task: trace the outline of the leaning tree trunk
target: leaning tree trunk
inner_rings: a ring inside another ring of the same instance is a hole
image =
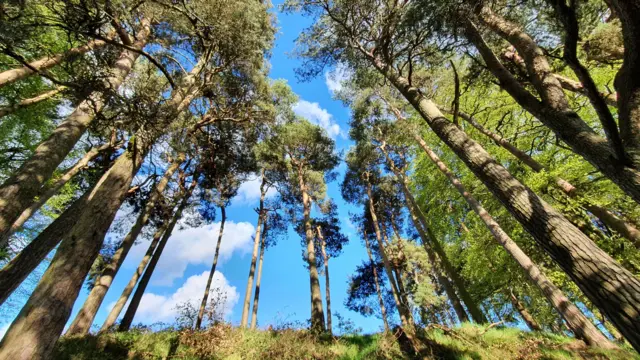
[[[165,247],[168,241],[171,236],[176,224],[181,217],[184,210],[188,204],[190,198],[197,183],[198,174],[194,174],[191,184],[184,194],[180,204],[176,210],[155,251],[137,287],[133,297],[118,328],[119,331],[128,331],[133,321],[143,295],[157,265]]]
[[[82,46],[71,49],[63,53],[50,56],[31,62],[26,66],[5,71],[0,74],[0,87],[7,85],[53,67],[70,58],[85,54],[90,51],[107,45],[107,42],[100,40],[93,40]]]
[[[326,331],[325,322],[321,291],[319,281],[319,276],[316,264],[316,259],[314,239],[315,238],[312,227],[310,215],[311,209],[311,200],[307,192],[306,185],[304,181],[302,168],[298,167],[298,179],[300,190],[302,195],[303,217],[307,248],[307,261],[309,268],[310,284],[311,306],[311,330],[319,333]]]
[[[364,231],[363,234],[365,245],[372,269],[376,290],[380,306],[381,314],[384,326],[385,332],[389,333],[390,329],[387,317],[386,307],[385,307],[380,283],[377,271],[367,237],[366,231]]]
[[[252,256],[245,294],[243,305],[243,310],[241,320],[241,327],[247,328],[250,309],[250,303],[258,254],[260,245],[262,224],[265,220],[264,207],[264,202],[266,194],[266,179],[263,169],[262,176],[262,182],[260,188],[261,193],[258,212],[258,219],[254,241]]]
[[[411,104],[443,142],[449,147],[504,205],[509,211],[580,288],[594,305],[611,320],[634,346],[640,350],[640,280],[625,269],[539,196],[522,184],[488,154],[484,148],[468,137],[466,133],[444,118],[434,103],[427,99],[403,77],[399,76],[390,68],[376,58],[374,64]]]
[[[12,105],[0,107],[0,118],[11,114],[19,110],[27,107],[41,102],[49,99],[53,97],[58,94],[66,88],[64,86],[60,86],[55,89],[45,92],[31,98],[25,99],[18,102]]]
[[[616,348],[589,320],[540,270],[537,266],[506,233],[477,200],[466,190],[461,182],[426,144],[420,136],[416,135],[416,140],[439,170],[445,175],[461,195],[482,220],[498,243],[502,246],[523,269],[535,285],[539,287],[548,300],[560,314],[574,333],[590,345],[606,348]]]
[[[38,195],[38,199],[35,201],[26,209],[22,213],[6,233],[0,236],[0,243],[7,243],[10,237],[21,228],[31,217],[37,211],[52,197],[58,193],[63,186],[88,165],[89,162],[91,161],[103,151],[114,148],[114,144],[107,143],[99,147],[95,147],[89,150],[76,164],[66,171],[64,175],[57,180],[50,186],[43,190],[45,191]]]
[[[317,225],[316,229],[318,237],[321,242],[321,250],[323,258],[325,274],[325,295],[327,307],[327,319],[326,324],[327,330],[330,335],[332,334],[332,329],[331,306],[330,286],[329,265],[329,257],[326,251],[326,246],[324,236],[323,236],[321,227]]]
[[[256,329],[260,291],[261,291],[261,281],[263,265],[264,255],[266,249],[267,227],[267,223],[266,220],[263,224],[263,232],[261,242],[260,253],[256,281],[252,311],[250,323],[250,329]]]
[[[210,290],[211,284],[216,270],[222,239],[223,239],[224,227],[226,220],[226,211],[225,206],[220,206],[221,214],[221,220],[219,232],[213,261],[211,269],[209,274],[202,301],[200,307],[197,319],[196,318],[195,329],[198,330],[201,328],[202,321],[206,307]]]
[[[53,132],[49,137],[38,145],[31,157],[0,186],[0,237],[5,238],[6,234],[22,212],[30,206],[40,191],[42,186],[51,176],[55,170],[73,148],[96,116],[102,109],[108,100],[103,92],[94,92],[75,109]],[[131,70],[136,60],[140,56],[138,52],[131,50],[123,50],[112,68],[112,74],[106,81],[106,86],[112,91],[117,90]],[[140,50],[145,46],[151,30],[149,20],[144,20],[133,47]],[[6,241],[0,243],[0,247],[6,245]]]
[[[142,164],[147,153],[155,140],[140,134],[129,149],[121,155],[88,195],[87,202],[72,228],[64,237],[49,267],[27,302],[5,335],[0,344],[0,358],[22,359],[43,358],[49,357],[67,321],[85,278],[100,250],[107,232],[126,195],[133,178]]]
[[[182,155],[168,167],[163,176],[151,193],[144,207],[141,211],[135,223],[130,231],[125,237],[116,251],[113,256],[110,263],[104,268],[100,276],[95,283],[88,297],[72,323],[67,330],[66,335],[86,335],[89,331],[95,317],[113,280],[137,238],[148,221],[157,203],[161,198],[171,178],[184,159]]]
[[[519,300],[511,290],[509,295],[513,308],[517,310],[520,315],[525,323],[526,323],[530,330],[535,331],[541,331],[542,329],[538,322],[537,322],[525,307]]]

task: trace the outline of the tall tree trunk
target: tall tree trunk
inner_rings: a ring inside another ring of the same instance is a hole
[[[157,265],[162,255],[163,251],[171,236],[176,224],[181,217],[184,210],[188,204],[190,198],[197,183],[198,174],[196,172],[193,176],[191,184],[188,189],[184,191],[182,200],[162,237],[142,277],[139,282],[133,297],[118,328],[119,331],[128,331],[131,326],[143,295]]]
[[[408,317],[409,322],[413,324],[413,315],[412,311],[411,304],[408,299],[408,293],[404,285],[406,281],[403,270],[400,263],[399,265],[395,259],[390,261],[393,272],[395,274],[396,284],[397,288],[399,292],[400,299],[408,311],[409,319]],[[381,230],[382,237],[387,247],[392,245],[387,234],[388,232],[383,222],[379,221],[379,225]],[[403,257],[401,249],[399,249],[397,258],[398,257],[402,258]]]
[[[220,206],[221,214],[221,220],[219,232],[213,261],[206,286],[195,325],[195,329],[198,330],[201,328],[202,321],[206,307],[210,290],[211,284],[216,270],[222,239],[223,239],[224,227],[226,220],[226,210],[225,206]]]
[[[60,242],[63,237],[70,231],[84,210],[88,195],[92,191],[90,190],[83,196],[76,200],[57,218],[34,239],[17,255],[0,270],[0,304],[2,304],[24,280],[33,271]]]
[[[52,134],[37,147],[31,157],[0,186],[0,237],[5,238],[6,234],[22,212],[32,204],[35,196],[40,192],[42,186],[51,176],[55,170],[73,148],[96,116],[103,108],[107,100],[105,94],[101,92],[94,92],[76,108],[74,112],[54,130]],[[116,91],[129,73],[140,53],[130,50],[123,50],[112,68],[112,74],[106,81],[107,88]],[[144,20],[138,32],[134,46],[137,50],[143,48],[150,34],[150,24],[148,20]],[[0,243],[0,247],[5,246],[6,240]]]
[[[309,267],[311,306],[311,330],[317,332],[322,332],[326,331],[325,322],[321,291],[319,281],[319,276],[316,264],[316,259],[314,238],[315,238],[312,227],[310,215],[311,211],[311,200],[308,194],[305,182],[303,176],[303,171],[301,167],[298,167],[298,179],[300,190],[302,195],[303,217],[307,248],[307,262]]]
[[[95,147],[89,150],[76,164],[66,171],[64,175],[57,180],[50,186],[43,190],[44,192],[38,195],[38,198],[26,209],[22,213],[9,229],[9,230],[0,236],[0,243],[8,243],[9,238],[23,226],[31,217],[37,211],[52,197],[58,193],[63,186],[82,170],[101,152],[113,148],[115,144],[107,143],[99,147]]]
[[[572,279],[592,302],[596,306],[609,318],[635,347],[640,349],[640,280],[625,269],[545,201],[516,179],[478,144],[467,136],[463,131],[445,119],[434,103],[427,99],[403,77],[399,76],[377,58],[374,58],[374,64],[403,95],[439,137],[467,166],[488,188],[533,237],[538,243]]]
[[[380,282],[372,253],[369,244],[366,231],[363,231],[363,236],[365,243],[365,245],[372,269],[377,294],[380,306],[381,313],[384,326],[385,332],[389,333],[390,329],[387,317],[386,306],[385,308]]]
[[[49,99],[53,97],[65,89],[65,86],[60,86],[55,89],[47,91],[38,95],[34,97],[22,100],[12,105],[0,107],[0,118],[11,114],[21,109],[41,102]]]
[[[327,317],[326,326],[327,330],[330,335],[332,334],[331,302],[330,289],[329,261],[329,257],[326,251],[326,245],[322,230],[320,226],[317,226],[316,229],[319,239],[321,243],[321,250],[323,258],[325,273],[325,295],[327,307]]]
[[[629,240],[638,248],[640,248],[640,231],[632,224],[622,219],[606,209],[591,203],[587,200],[580,200],[584,205],[585,209],[591,213],[609,228],[617,232]],[[540,172],[547,169],[543,165],[499,135],[485,128],[480,124],[470,115],[460,111],[459,115],[481,133],[489,138],[512,154],[535,172]],[[575,198],[578,194],[577,189],[569,182],[561,178],[556,178],[555,181],[559,188],[570,197]]]
[[[589,320],[540,270],[537,266],[504,231],[494,219],[470,193],[466,190],[461,182],[426,144],[422,138],[416,135],[416,139],[425,152],[438,168],[450,181],[470,206],[478,215],[498,242],[523,269],[536,286],[538,286],[549,301],[560,314],[574,333],[590,345],[606,348],[616,348]]]
[[[91,40],[86,44],[69,50],[63,53],[45,57],[41,59],[29,63],[29,66],[25,66],[5,71],[0,74],[0,87],[7,85],[37,73],[33,70],[42,71],[49,69],[59,64],[65,60],[77,56],[82,55],[90,51],[108,45],[104,40]]]
[[[541,331],[542,329],[538,323],[519,300],[510,289],[509,295],[513,308],[517,310],[520,315],[531,331]]]
[[[155,140],[142,136],[137,136],[130,149],[124,152],[98,182],[89,194],[87,202],[72,228],[64,237],[49,267],[29,299],[5,335],[0,344],[0,358],[28,359],[49,357],[67,321],[80,289],[89,270],[100,250],[107,232],[126,195],[133,178],[142,164],[147,153]]]
[[[258,254],[260,245],[262,224],[265,220],[264,207],[264,202],[266,194],[266,178],[263,169],[262,174],[262,182],[260,188],[261,193],[258,212],[258,220],[256,228],[256,233],[254,239],[254,243],[250,267],[243,305],[243,310],[241,320],[241,327],[247,328],[249,318],[251,294],[253,289],[253,285]]]
[[[132,228],[122,241],[119,247],[114,254],[110,262],[103,270],[82,307],[67,331],[65,335],[86,335],[89,331],[95,317],[113,280],[137,238],[148,221],[157,203],[161,198],[171,178],[180,165],[184,160],[183,154],[168,167],[163,176],[151,193],[145,205]]]
[[[484,40],[476,27],[469,19],[465,19],[465,35],[475,46],[484,60],[488,68],[500,82],[500,86],[510,94],[520,105],[553,131],[559,138],[570,146],[575,153],[579,154],[636,201],[640,203],[640,171],[616,159],[616,155],[606,140],[598,134],[573,112],[558,110],[541,102],[533,95],[526,90],[502,64]],[[553,86],[555,77],[546,76],[546,83]],[[550,99],[554,99],[560,94],[554,90],[554,96],[546,95]],[[435,121],[441,115],[434,112],[432,116]],[[557,105],[558,109],[562,108],[562,100]]]
[[[263,224],[263,231],[260,250],[260,254],[257,273],[256,282],[252,312],[250,323],[250,329],[256,329],[257,325],[257,317],[258,311],[259,299],[261,288],[261,281],[263,265],[264,255],[266,249],[267,227],[267,221],[265,220]]]

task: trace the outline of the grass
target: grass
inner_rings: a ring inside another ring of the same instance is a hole
[[[329,336],[316,336],[304,330],[247,330],[224,325],[218,325],[202,332],[184,331],[167,331],[153,332],[138,330],[121,333],[110,333],[99,336],[71,337],[61,339],[54,354],[54,359],[66,360],[171,359],[194,360],[198,359],[225,360],[309,359],[328,360],[410,359],[400,349],[392,334]],[[431,359],[508,359],[531,360],[606,359],[640,359],[637,353],[629,348],[615,351],[588,348],[582,342],[566,337],[545,333],[530,333],[511,328],[488,328],[470,324],[465,324],[455,329],[437,328],[427,330],[428,337],[437,344]]]

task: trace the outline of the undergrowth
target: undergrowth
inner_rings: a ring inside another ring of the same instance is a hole
[[[195,360],[200,359],[224,360],[309,359],[353,360],[364,359],[409,359],[399,348],[393,334],[347,335],[338,337],[314,335],[304,330],[285,329],[281,330],[246,330],[222,324],[199,332],[189,330],[152,332],[143,330],[134,330],[122,333],[109,333],[98,336],[72,337],[60,339],[53,358],[62,360],[175,359]],[[545,333],[524,332],[511,328],[490,328],[469,324],[454,329],[440,328],[427,329],[428,337],[439,344],[430,357],[434,359],[502,359],[537,360],[602,359],[640,359],[630,348],[614,351],[589,348],[579,341],[566,337]]]

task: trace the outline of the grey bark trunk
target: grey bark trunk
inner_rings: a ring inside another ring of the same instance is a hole
[[[387,317],[386,307],[385,307],[383,298],[382,291],[376,267],[369,244],[367,236],[366,231],[362,233],[364,238],[366,248],[368,255],[372,268],[376,290],[380,306],[381,314],[384,326],[385,332],[389,333],[390,329]]]
[[[541,331],[542,329],[538,322],[537,322],[525,307],[519,300],[511,290],[509,295],[512,305],[518,312],[521,316],[524,322],[526,323],[530,330],[535,331]]]
[[[213,261],[206,286],[196,322],[195,327],[196,331],[200,329],[204,315],[212,281],[214,275],[216,270],[222,239],[223,239],[224,227],[226,220],[226,211],[224,206],[220,206],[221,214],[221,222]]]
[[[262,236],[258,266],[254,296],[250,325],[250,329],[256,329],[257,325],[257,320],[259,300],[261,288],[261,283],[262,271],[263,267],[264,255],[266,248],[267,226],[266,220],[263,225],[263,232]]]
[[[327,331],[331,336],[332,332],[332,324],[331,305],[330,286],[329,263],[329,257],[326,251],[326,246],[324,236],[323,236],[321,227],[317,225],[316,230],[319,238],[321,242],[321,250],[323,258],[325,273],[325,295],[327,307],[327,318],[326,325]]]

